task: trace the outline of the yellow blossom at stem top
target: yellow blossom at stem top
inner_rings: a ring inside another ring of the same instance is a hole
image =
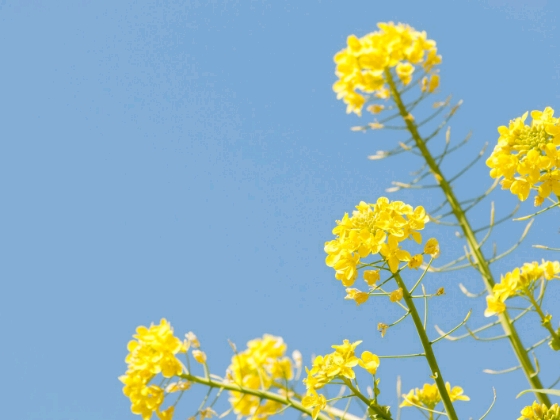
[[[491,168],[490,176],[494,178],[502,178],[501,184],[503,189],[508,189],[522,201],[527,199],[531,190],[536,190],[535,205],[541,205],[545,199],[552,194],[558,199],[560,195],[560,118],[553,118],[554,110],[547,106],[543,111],[535,110],[531,112],[532,121],[530,125],[525,124],[528,115],[527,111],[523,116],[510,121],[509,127],[501,126],[498,129],[500,136],[491,156],[486,161],[487,166]]]
[[[370,255],[380,254],[390,270],[394,273],[399,270],[400,262],[407,262],[411,260],[411,254],[402,247],[403,242],[410,239],[419,244],[423,241],[419,231],[423,229],[425,224],[429,219],[423,207],[419,206],[415,208],[400,201],[390,201],[384,197],[380,197],[374,205],[361,202],[351,216],[345,214],[332,231],[336,238],[325,243],[325,251],[328,255],[326,259],[326,264],[335,270],[335,278],[341,281],[346,288],[353,285],[358,275],[359,266],[362,260]],[[378,270],[369,270],[364,273],[364,278],[369,286],[373,285],[378,278]],[[435,244],[437,249],[437,241],[433,240]]]
[[[131,411],[135,414],[139,414],[145,419],[151,418],[153,413],[160,413],[159,409],[164,400],[164,390],[156,385],[150,385],[150,381],[159,373],[168,378],[181,374],[183,370],[183,364],[175,357],[177,353],[185,352],[186,348],[182,342],[174,336],[172,326],[163,318],[159,325],[143,326],[138,327],[134,336],[135,340],[130,341],[127,346],[129,353],[125,360],[128,366],[126,373],[119,378],[124,384],[123,393],[131,400]],[[174,410],[164,410],[162,415],[171,418]]]
[[[369,100],[380,98],[385,99],[389,97],[389,91],[384,72],[393,70],[404,87],[410,83],[417,68],[421,69],[423,73],[431,76],[428,89],[431,93],[440,81],[435,77],[434,66],[441,62],[441,58],[438,54],[435,41],[427,39],[426,33],[417,31],[408,25],[400,23],[387,22],[389,23],[378,23],[379,30],[359,38],[351,34],[347,39],[347,47],[337,53],[334,57],[336,65],[336,75],[338,79],[333,86],[333,90],[337,93],[337,98],[343,100],[347,106],[347,113],[353,112],[360,116],[363,107]]]

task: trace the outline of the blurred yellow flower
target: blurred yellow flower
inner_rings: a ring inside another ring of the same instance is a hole
[[[232,362],[228,369],[232,381],[246,388],[257,390],[268,390],[291,379],[293,375],[292,362],[285,354],[287,347],[282,338],[266,334],[261,338],[252,340],[247,343],[247,349],[232,356]],[[282,404],[268,400],[264,401],[257,396],[231,391],[229,400],[235,413],[240,417],[250,417],[255,420],[265,420],[276,413],[282,408]]]
[[[521,412],[521,417],[518,418],[518,420],[560,420],[560,408],[558,404],[554,404],[549,408],[544,404],[539,404],[538,402],[534,402],[532,405],[524,407]]]
[[[206,355],[203,351],[199,350],[193,350],[192,353],[193,357],[198,363],[203,364],[205,363],[207,359]]]
[[[403,299],[403,289],[401,288],[398,289],[390,293],[389,297],[391,302],[397,302]]]

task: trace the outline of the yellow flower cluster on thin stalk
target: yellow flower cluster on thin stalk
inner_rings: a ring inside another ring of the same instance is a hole
[[[542,279],[550,280],[554,278],[559,278],[560,268],[560,262],[556,261],[542,261],[541,265],[537,262],[527,263],[501,276],[500,282],[495,284],[491,293],[486,297],[487,303],[487,308],[484,313],[486,317],[499,314],[506,310],[506,306],[505,302],[508,298],[521,295],[526,297],[529,293],[532,295],[534,286],[537,280]]]
[[[358,365],[371,374],[375,374],[380,362],[378,356],[368,351],[364,351],[359,359],[355,354],[355,349],[363,341],[357,341],[351,344],[348,340],[344,340],[342,345],[332,345],[335,351],[326,355],[320,355],[315,358],[311,369],[306,369],[308,375],[304,380],[307,390],[307,394],[302,400],[302,405],[307,408],[312,408],[312,417],[315,420],[321,410],[326,407],[327,401],[323,395],[316,392],[322,388],[337,377],[343,377],[354,380],[356,376],[353,368]]]
[[[163,411],[159,411],[164,400],[165,390],[159,386],[149,383],[155,376],[161,373],[163,377],[168,378],[181,374],[185,370],[175,354],[186,352],[186,345],[173,335],[173,330],[166,320],[162,319],[159,325],[152,325],[148,328],[144,326],[138,327],[134,336],[135,340],[130,341],[127,346],[129,353],[125,360],[128,366],[126,373],[119,378],[124,384],[123,392],[131,400],[131,411],[142,416],[145,420],[150,419],[154,413],[162,420],[170,420],[173,415],[174,405]],[[175,384],[175,388],[167,390],[168,392],[178,390],[185,385]]]
[[[538,402],[534,402],[533,404],[522,409],[521,413],[521,417],[518,418],[518,420],[560,420],[560,408],[558,404],[554,404],[549,408],[544,404],[539,404]]]
[[[294,377],[292,360],[285,356],[286,345],[281,338],[267,335],[249,342],[245,351],[233,355],[225,380],[209,373],[204,354],[195,335],[190,332],[183,343],[175,336],[169,323],[163,318],[158,326],[138,327],[133,340],[128,343],[127,372],[119,378],[124,384],[123,392],[130,399],[132,412],[147,420],[155,414],[161,420],[172,420],[176,403],[161,410],[168,394],[188,390],[192,383],[202,384],[213,389],[229,390],[232,410],[239,418],[246,417],[252,420],[266,420],[289,406],[317,420],[325,409],[331,418],[357,418],[333,406],[336,400],[356,397],[367,405],[369,417],[391,419],[389,407],[377,405],[379,379],[374,379],[373,397],[369,398],[362,394],[357,385],[355,367],[359,366],[372,375],[376,374],[381,359],[376,355],[365,350],[359,359],[354,352],[361,341],[333,345],[334,352],[316,357],[304,380],[306,392],[302,399],[288,383]],[[378,287],[382,270],[390,272],[390,279],[396,279],[398,288],[389,293],[382,291],[393,302],[405,301],[407,314],[412,317],[436,383],[414,389],[403,395],[402,407],[414,406],[429,412],[428,419],[441,412],[433,410],[441,402],[449,419],[458,420],[452,402],[470,400],[460,387],[445,383],[431,346],[438,340],[430,341],[411,298],[428,296],[412,296],[398,272],[403,268],[416,269],[424,266],[424,255],[439,256],[439,243],[433,238],[426,241],[421,252],[411,252],[409,239],[419,245],[423,243],[421,232],[429,218],[424,209],[382,197],[373,204],[361,202],[351,216],[345,214],[332,231],[336,238],[325,243],[326,264],[335,270],[335,277],[346,287],[347,297],[362,305]],[[359,38],[354,35],[348,37],[346,47],[335,55],[337,81],[332,88],[347,106],[347,113],[361,114],[364,107],[374,115],[388,108],[383,101],[392,100],[423,157],[434,175],[464,232],[475,259],[488,286],[494,283],[490,269],[462,208],[439,168],[442,159],[434,159],[419,132],[422,124],[417,124],[402,99],[413,81],[418,84],[422,93],[415,105],[439,87],[438,65],[441,61],[434,41],[406,24],[378,23],[379,30]],[[560,118],[554,118],[552,107],[540,111],[531,111],[531,125],[525,125],[528,113],[499,128],[500,138],[487,162],[493,178],[502,178],[501,185],[524,201],[534,189],[536,207],[554,196],[560,199]],[[508,297],[522,296],[528,299],[552,337],[549,344],[553,350],[560,350],[560,329],[556,332],[551,326],[551,316],[544,314],[534,294],[538,282],[560,277],[560,261],[529,262],[504,275],[487,297],[486,317],[505,312]],[[520,420],[560,420],[560,407],[556,404],[550,406],[548,397],[537,389],[543,388],[511,321],[503,314],[500,320],[510,339],[523,368],[539,401],[522,409]],[[187,371],[176,356],[192,347],[193,359],[204,366],[204,378]],[[350,394],[328,400],[319,391],[329,383],[345,385]],[[216,415],[211,404],[205,408],[206,398],[196,413],[204,420]],[[361,269],[369,291],[352,288]],[[298,378],[301,371],[301,353],[293,356]],[[383,336],[390,325],[379,322],[378,327]],[[165,378],[157,385],[153,383],[158,374]],[[376,121],[369,128],[383,128],[383,124]],[[434,296],[444,294],[441,287]],[[364,259],[376,255],[380,256],[368,261]]]
[[[367,300],[368,294],[357,289],[351,289],[358,275],[358,271],[362,260],[371,255],[380,254],[382,259],[391,272],[395,273],[399,270],[401,261],[407,263],[410,268],[417,268],[423,263],[423,254],[429,254],[436,257],[439,253],[439,246],[436,239],[432,238],[426,241],[424,252],[413,255],[408,251],[402,248],[402,242],[410,238],[418,244],[422,244],[422,236],[419,231],[423,229],[429,219],[423,207],[419,206],[415,208],[400,201],[390,201],[385,197],[380,197],[375,204],[360,202],[350,217],[346,212],[342,220],[337,221],[337,225],[332,232],[337,238],[326,243],[324,248],[327,255],[326,264],[335,270],[335,276],[347,289],[347,299],[353,299],[359,304]],[[380,277],[379,270],[366,270],[364,274],[364,280],[371,288]]]
[[[436,384],[424,384],[421,389],[417,388],[413,389],[407,394],[402,394],[403,400],[400,406],[403,407],[424,407],[433,410],[442,400]],[[463,394],[464,392],[462,388],[458,386],[451,388],[450,383],[446,382],[446,388],[451,399],[451,401],[470,401],[469,397]]]
[[[231,364],[228,369],[230,380],[236,384],[248,389],[265,391],[277,387],[281,393],[287,388],[287,381],[293,378],[292,360],[284,355],[287,347],[282,338],[266,334],[260,339],[255,339],[248,342],[247,349],[233,356]],[[239,417],[247,417],[253,420],[265,420],[282,409],[282,404],[269,400],[263,401],[257,396],[245,394],[241,392],[231,391],[230,396],[230,402],[234,411]]]
[[[354,35],[349,36],[347,40],[347,47],[336,54],[334,58],[336,65],[336,74],[338,78],[333,87],[338,99],[342,99],[347,105],[347,113],[353,112],[360,116],[363,106],[372,99],[387,99],[390,95],[384,72],[393,69],[404,86],[409,84],[417,67],[421,67],[425,74],[421,82],[422,91],[427,91],[431,92],[436,89],[439,83],[439,77],[433,68],[442,61],[438,54],[435,41],[427,39],[426,33],[417,31],[407,24],[389,22],[377,24],[379,30],[359,38]],[[384,105],[374,104],[367,109],[373,113],[379,113],[384,109]]]
[[[560,118],[553,118],[554,110],[547,106],[543,111],[535,110],[531,112],[532,121],[530,125],[524,124],[529,112],[526,112],[523,116],[510,121],[509,127],[501,126],[497,129],[500,135],[498,142],[486,163],[491,168],[490,176],[494,178],[503,178],[501,184],[503,189],[508,189],[522,201],[527,199],[532,189],[537,191],[534,201],[535,206],[539,206],[552,194],[560,197]]]

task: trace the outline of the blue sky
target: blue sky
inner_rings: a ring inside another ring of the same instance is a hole
[[[496,128],[528,110],[558,107],[560,71],[559,3],[544,0],[416,1],[177,2],[37,1],[4,2],[0,5],[2,70],[1,93],[0,193],[1,313],[4,323],[2,354],[4,417],[31,420],[134,419],[116,377],[125,371],[126,344],[136,327],[168,318],[179,335],[192,330],[199,336],[215,373],[223,373],[232,357],[227,338],[242,348],[247,340],[268,333],[283,336],[291,350],[300,349],[308,366],[312,355],[324,353],[343,339],[364,340],[363,348],[382,354],[410,353],[419,348],[410,324],[397,326],[382,340],[376,330],[377,322],[390,322],[399,314],[388,302],[372,301],[359,308],[344,299],[344,290],[324,261],[323,246],[335,222],[361,200],[372,202],[395,180],[406,181],[419,162],[408,155],[377,162],[365,158],[397,141],[391,132],[355,133],[348,128],[366,121],[348,115],[330,88],[335,80],[332,56],[343,47],[348,34],[365,35],[380,21],[406,22],[436,40],[442,57],[440,96],[465,100],[451,127],[456,141],[473,129],[471,144],[444,167],[452,174],[487,142],[496,142]],[[442,344],[436,349],[447,380],[462,386],[473,401],[458,405],[460,416],[480,417],[492,400],[492,385],[499,397],[491,418],[515,418],[531,397],[512,399],[525,385],[521,372],[489,377],[481,369],[504,369],[516,364],[506,342],[466,342]],[[465,299],[457,287],[459,281],[476,291],[483,288],[475,272],[466,271],[428,278],[427,287],[445,286],[447,294],[432,305],[431,321],[445,329],[458,323],[470,307],[475,311],[471,326],[482,325],[484,302]],[[539,217],[520,253],[495,265],[495,274],[528,260],[556,257],[530,248],[529,243],[560,245],[558,212]],[[380,371],[384,403],[396,406],[395,379],[401,374],[404,391],[428,381],[424,361],[384,361]],[[476,195],[490,183],[487,169],[480,163],[458,185],[461,198]],[[462,254],[452,230],[430,227],[440,239],[443,259]],[[390,197],[431,208],[440,198],[435,192],[400,192]],[[496,231],[501,250],[515,242],[523,226],[515,223]],[[547,384],[556,379],[554,355],[542,349],[543,379]],[[493,198],[501,215],[515,203],[509,193],[498,191]],[[528,344],[539,336],[536,320],[519,326]],[[185,418],[199,402],[197,390],[182,400]],[[485,201],[472,220],[480,226],[487,218],[489,203]],[[560,297],[552,286],[550,302]]]

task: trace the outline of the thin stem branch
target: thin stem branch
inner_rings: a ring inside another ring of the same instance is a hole
[[[445,385],[442,375],[432,348],[432,344],[427,335],[421,319],[416,308],[413,300],[406,286],[399,273],[395,273],[395,279],[398,285],[403,290],[403,298],[409,310],[418,334],[427,360],[434,378],[447,414],[450,420],[458,420],[458,418]]]

